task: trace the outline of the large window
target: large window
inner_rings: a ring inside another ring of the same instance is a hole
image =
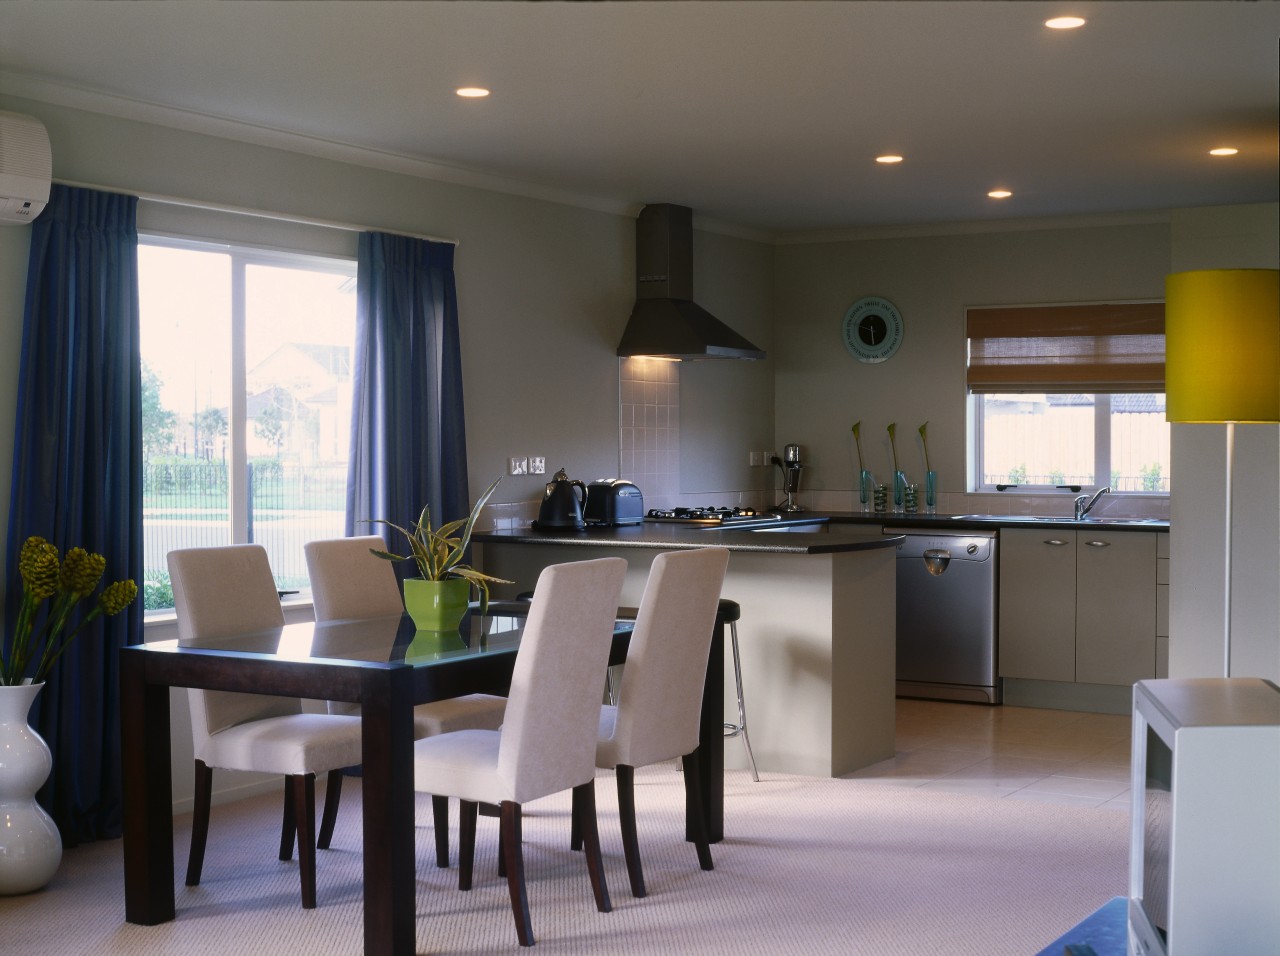
[[[355,262],[145,236],[139,248],[144,456],[144,598],[148,612],[173,607],[165,555],[176,548],[255,542],[266,547],[281,591],[307,589],[303,544],[310,539],[343,536],[351,398],[350,364],[355,334]]]
[[[1068,487],[1074,491],[1110,486],[1114,493],[1167,493],[1169,489],[1169,426],[1165,420],[1163,310],[1161,303],[1125,303],[1099,305],[1007,307],[968,310],[967,320],[969,350],[967,382],[972,398],[976,490],[1016,490],[1033,493]]]
[[[1169,489],[1169,428],[1165,418],[1164,394],[1065,394],[1017,393],[975,396],[981,490],[1016,487],[1021,491],[1035,492],[1067,487],[1093,488],[1110,486],[1114,493],[1167,493]]]

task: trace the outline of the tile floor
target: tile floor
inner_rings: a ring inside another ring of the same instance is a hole
[[[897,701],[896,756],[848,775],[849,779],[866,779],[885,784],[988,795],[995,797],[1129,811],[1130,717],[1007,706],[994,706],[901,699]]]

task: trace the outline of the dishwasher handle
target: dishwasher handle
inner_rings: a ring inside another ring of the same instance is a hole
[[[946,571],[951,559],[951,553],[947,549],[931,548],[923,551],[923,561],[928,572],[934,576],[940,576]]]

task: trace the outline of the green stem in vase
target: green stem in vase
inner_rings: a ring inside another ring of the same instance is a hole
[[[852,427],[852,431],[854,438],[858,456],[860,472],[865,470],[860,442],[860,420],[854,423]]]

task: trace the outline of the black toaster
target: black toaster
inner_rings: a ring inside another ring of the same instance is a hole
[[[616,526],[642,523],[644,517],[643,497],[639,488],[632,482],[619,478],[594,480],[588,484],[583,517],[588,526]]]

